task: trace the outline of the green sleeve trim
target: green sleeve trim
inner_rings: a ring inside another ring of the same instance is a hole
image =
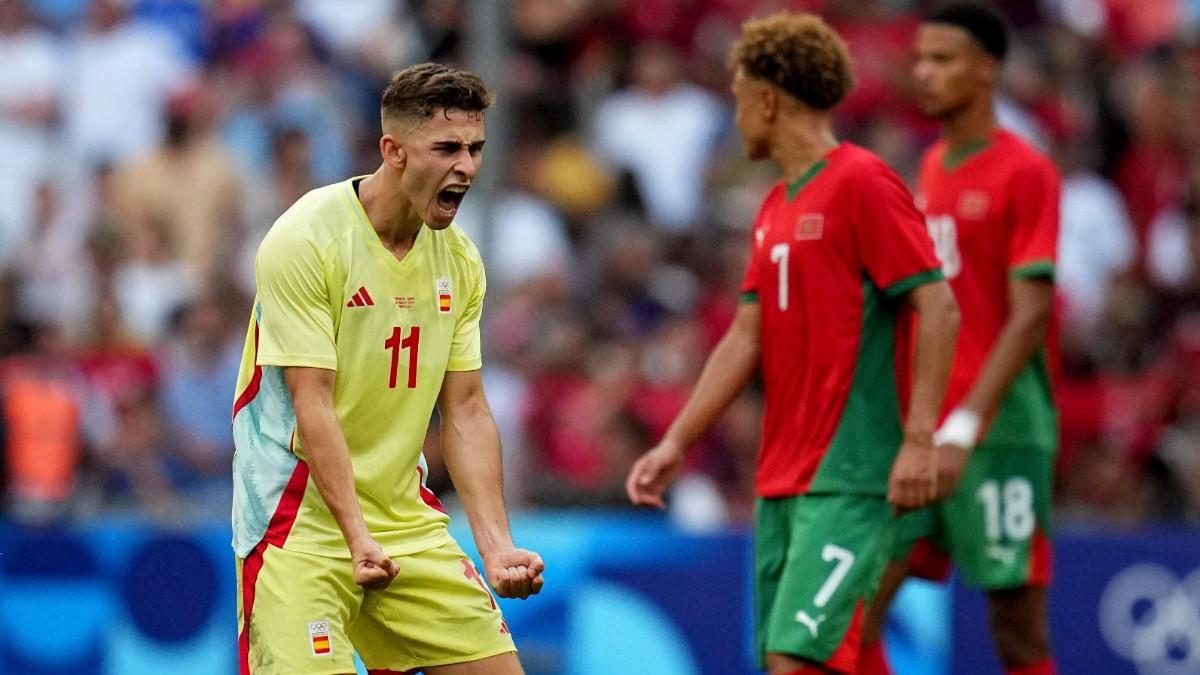
[[[741,294],[739,298],[739,303],[758,303],[759,299],[758,293],[755,291],[749,291]]]
[[[887,287],[884,291],[885,295],[890,298],[894,298],[903,295],[920,286],[945,280],[945,277],[940,267],[912,275],[897,282]]]
[[[1047,278],[1052,281],[1055,279],[1055,266],[1053,262],[1049,260],[1037,260],[1012,268],[1010,274],[1012,277],[1021,279],[1036,278]]]

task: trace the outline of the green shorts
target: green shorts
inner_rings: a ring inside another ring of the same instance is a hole
[[[908,556],[919,539],[927,539],[933,548],[952,559],[968,585],[989,591],[1026,586],[1048,586],[1051,578],[1051,549],[1049,539],[1051,520],[1051,495],[1054,453],[1038,450],[1034,451],[984,443],[973,451],[954,495],[936,505],[902,516],[891,555],[894,559]],[[915,569],[916,576],[938,576]]]
[[[895,521],[890,506],[882,497],[822,494],[758,500],[756,505],[755,554],[756,648],[760,668],[764,666],[766,653],[781,653],[818,663],[836,672],[855,673],[863,613],[876,588],[890,549]]]

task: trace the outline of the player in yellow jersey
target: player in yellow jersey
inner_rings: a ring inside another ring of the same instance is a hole
[[[240,657],[242,674],[353,674],[356,650],[371,673],[521,674],[511,637],[485,581],[447,532],[448,517],[425,484],[426,466],[420,450],[435,404],[443,421],[443,453],[483,559],[487,581],[501,597],[525,598],[540,591],[544,566],[538,554],[513,546],[502,495],[499,437],[481,386],[480,315],[486,288],[478,250],[452,220],[482,161],[485,111],[492,97],[478,76],[443,65],[423,64],[396,73],[382,97],[382,164],[375,174],[316,189],[301,198],[277,220],[262,242],[256,261],[257,289],[234,406],[234,547],[238,562]]]

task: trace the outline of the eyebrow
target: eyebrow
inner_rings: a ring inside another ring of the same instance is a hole
[[[471,142],[463,142],[451,140],[445,140],[435,141],[433,144],[435,148],[446,149],[465,147],[483,147],[485,143],[485,140],[481,139],[480,140]]]

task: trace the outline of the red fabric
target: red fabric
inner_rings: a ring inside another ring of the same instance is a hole
[[[1115,175],[1115,182],[1125,197],[1130,217],[1133,222],[1138,254],[1136,258],[1139,269],[1144,269],[1148,233],[1153,220],[1163,208],[1178,202],[1184,180],[1184,162],[1177,149],[1167,146],[1157,146],[1143,142],[1134,142],[1126,150],[1119,161]]]
[[[761,315],[762,370],[766,399],[760,457],[756,485],[759,496],[778,497],[805,493],[839,425],[858,363],[864,305],[864,275],[880,289],[939,267],[929,237],[908,191],[895,173],[871,153],[851,144],[842,144],[825,156],[827,163],[790,203],[782,181],[768,193],[753,229],[753,248],[742,291],[757,294]]]
[[[417,466],[419,491],[422,501],[430,507],[442,513],[447,513],[444,507],[433,491],[428,488],[425,483],[425,477],[422,469]]]
[[[922,538],[916,542],[909,556],[909,574],[914,577],[937,582],[944,582],[949,579],[952,569],[953,562],[949,555],[939,549],[928,538]]]
[[[140,347],[132,345],[106,347],[100,350],[86,353],[79,360],[80,368],[89,382],[107,397],[115,405],[119,406],[138,399],[147,392],[152,392],[157,388],[159,377],[159,366],[153,355]]]
[[[879,640],[862,646],[857,671],[858,675],[893,675],[887,659],[883,641]]]
[[[1032,586],[1045,588],[1051,586],[1052,576],[1052,549],[1051,542],[1039,526],[1034,532],[1032,536],[1029,562],[1028,583]]]
[[[824,664],[827,669],[840,673],[856,673],[858,659],[861,648],[862,627],[865,611],[864,601],[860,600],[856,608],[850,624],[842,642],[834,653]]]
[[[1046,659],[1045,661],[1016,668],[1011,668],[1006,670],[1006,675],[1056,675],[1056,665],[1054,659]]]
[[[293,525],[306,488],[309,474],[307,464],[299,460],[273,515],[263,539],[244,560],[242,565],[243,625],[239,640],[239,662],[241,675],[250,675],[251,671],[249,663],[249,628],[255,596],[255,585],[263,564],[263,556],[268,545],[282,547]]]
[[[252,377],[245,390],[236,398],[233,408],[233,417],[236,417],[237,413],[251,401],[256,397],[260,389],[262,376],[262,367],[257,365],[257,361],[259,340],[259,328],[256,322],[254,334],[255,367]],[[294,442],[295,431],[293,431],[293,444]]]
[[[1052,262],[1056,259],[1060,182],[1054,165],[1013,134],[1004,130],[995,132],[988,147],[973,154],[950,171],[942,164],[948,147],[942,140],[923,156],[918,201],[923,204],[930,230],[938,246],[962,315],[955,357],[943,407],[943,415],[961,403],[978,376],[1007,319],[1010,271],[1034,262]]]

